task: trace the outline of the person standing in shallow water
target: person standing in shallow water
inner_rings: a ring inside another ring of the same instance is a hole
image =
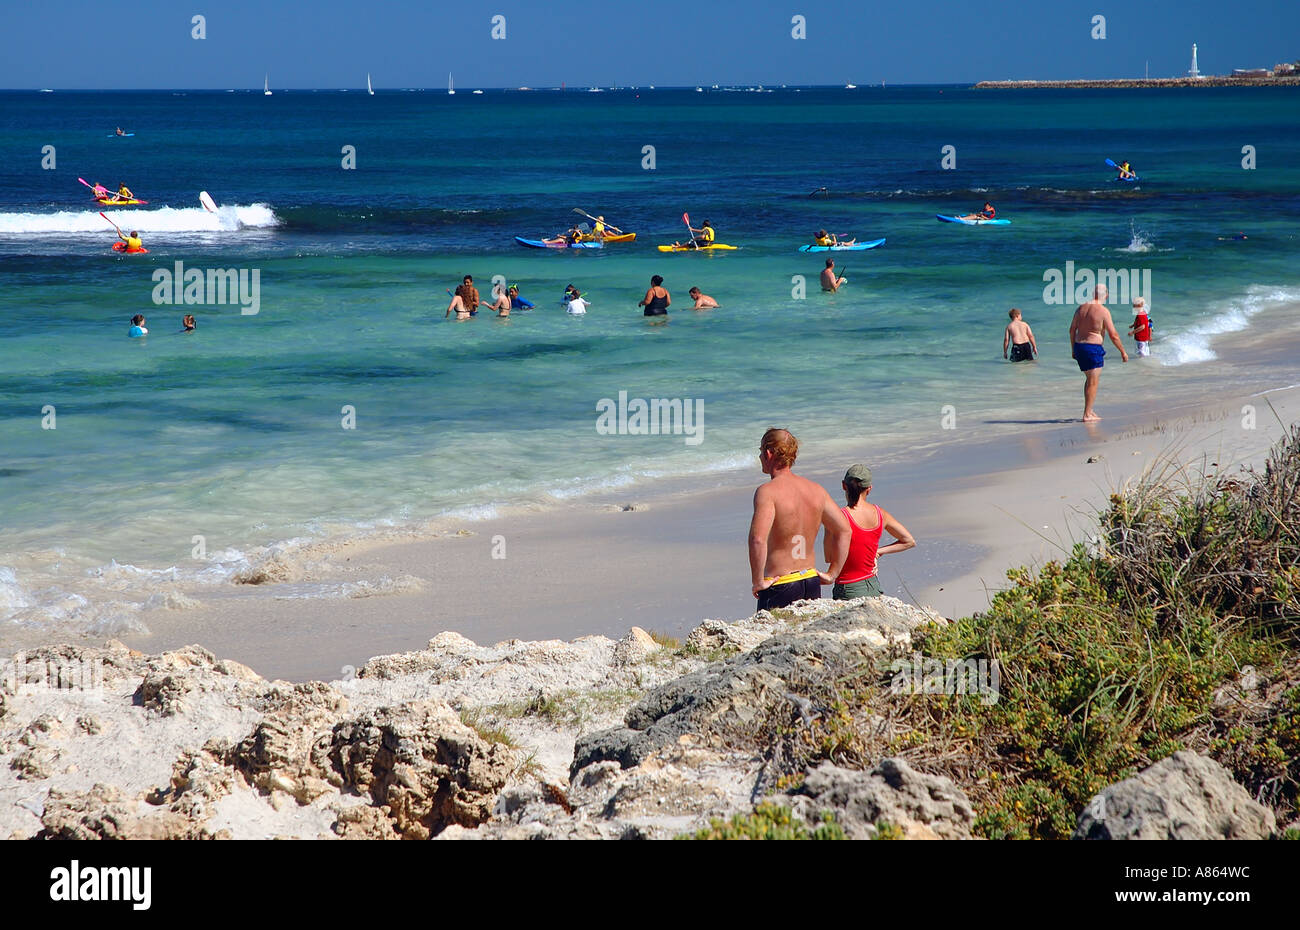
[[[655,275],[651,277],[650,287],[638,305],[644,308],[644,316],[666,316],[671,302],[671,297],[667,289],[663,287],[663,276]]]
[[[1077,308],[1070,327],[1072,354],[1080,369],[1085,374],[1083,422],[1093,422],[1102,419],[1093,408],[1098,390],[1100,371],[1104,364],[1103,334],[1109,336],[1120,353],[1122,362],[1127,362],[1128,358],[1109,310],[1104,304],[1108,296],[1108,289],[1103,285],[1098,285],[1094,292],[1094,298]]]
[[[847,507],[840,509],[851,526],[851,538],[841,571],[832,590],[832,598],[839,600],[881,596],[883,592],[877,578],[877,560],[880,555],[902,552],[915,547],[916,543],[906,528],[884,509],[866,501],[872,487],[872,471],[867,465],[855,464],[848,469],[842,481]],[[883,548],[879,546],[883,532],[888,532],[895,540]],[[828,550],[826,556],[828,562],[833,562],[835,554]]]
[[[798,440],[785,429],[768,429],[762,437],[759,457],[762,470],[771,480],[757,488],[753,501],[753,512],[748,542],[753,595],[758,599],[757,608],[762,611],[786,606],[797,601],[820,598],[820,585],[832,583],[840,573],[849,549],[851,532],[848,520],[821,485],[793,473],[792,468],[798,453]],[[836,555],[825,574],[814,568],[818,529],[826,528],[825,552]]]

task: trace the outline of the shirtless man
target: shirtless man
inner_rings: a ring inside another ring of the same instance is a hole
[[[847,279],[841,276],[837,277],[834,268],[834,261],[831,257],[826,260],[826,266],[820,276],[821,286],[824,291],[835,292],[845,283]]]
[[[448,317],[454,309],[457,321],[466,320],[476,313],[481,302],[479,293],[473,284],[472,276],[465,275],[462,284],[458,286],[443,318]]]
[[[1122,362],[1128,362],[1128,356],[1123,347],[1110,312],[1104,305],[1109,293],[1105,285],[1097,285],[1093,299],[1077,308],[1070,326],[1070,339],[1072,347],[1072,354],[1085,376],[1083,422],[1091,422],[1100,420],[1093,407],[1098,389],[1100,370],[1104,364],[1103,336],[1107,334],[1120,353]]]
[[[693,287],[689,289],[688,294],[694,302],[692,309],[713,309],[719,306],[715,299],[708,295],[703,294],[698,287]]]
[[[1004,359],[1009,358],[1011,362],[1016,362],[1035,359],[1037,351],[1036,343],[1031,329],[1027,323],[1023,321],[1021,311],[1017,308],[1012,308],[1009,312],[1010,322],[1006,328],[1004,335]]]
[[[834,583],[848,554],[852,531],[847,519],[823,487],[791,472],[798,450],[798,442],[787,430],[770,428],[763,436],[760,445],[761,470],[772,479],[756,489],[753,502],[753,514],[748,541],[753,595],[758,598],[757,609],[766,610],[786,606],[799,600],[820,598],[820,585]],[[826,529],[825,551],[835,559],[824,573],[815,568],[816,539],[819,525]]]

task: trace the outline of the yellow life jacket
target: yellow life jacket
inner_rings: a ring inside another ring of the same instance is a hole
[[[143,248],[142,240],[138,237],[127,237],[126,242],[126,250],[131,251],[137,251]]]
[[[594,234],[598,237],[604,236],[605,232],[605,224],[602,222],[596,222],[594,229]]]
[[[815,244],[819,246],[830,246],[833,244],[833,240],[829,237],[817,237],[815,240]]]
[[[715,238],[715,234],[713,228],[710,226],[706,226],[702,231],[702,235],[705,240],[709,242],[713,242]]]

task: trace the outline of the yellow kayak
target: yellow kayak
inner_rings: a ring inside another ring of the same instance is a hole
[[[685,245],[660,245],[656,248],[662,252],[666,252],[718,250],[736,250],[738,247],[726,244],[718,243],[714,243],[709,245],[697,247],[689,244]]]
[[[605,244],[614,243],[630,242],[636,239],[636,233],[625,233],[623,234],[607,234],[601,238]],[[582,241],[593,241],[598,238],[590,234],[582,237]]]

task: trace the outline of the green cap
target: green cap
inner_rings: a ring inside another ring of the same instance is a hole
[[[872,487],[872,471],[868,466],[861,464],[854,464],[845,472],[844,483],[852,481],[864,487]]]

